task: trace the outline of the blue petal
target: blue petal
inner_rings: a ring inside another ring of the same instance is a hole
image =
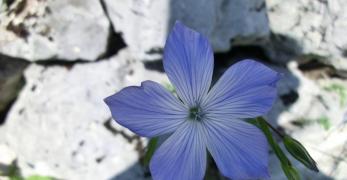
[[[211,82],[213,70],[213,52],[207,39],[202,35],[186,27],[181,22],[176,22],[171,33],[169,34],[164,51],[164,68],[170,80],[176,88],[178,95],[184,102],[190,106],[196,105],[208,92]]]
[[[207,113],[218,114],[222,114],[229,117],[236,118],[253,118],[264,114],[271,109],[273,103],[277,95],[276,86],[276,82],[280,79],[281,75],[258,62],[251,60],[244,60],[237,63],[227,70],[211,90],[203,101],[202,105]]]
[[[158,180],[199,180],[203,179],[205,173],[206,165],[206,148],[205,139],[202,133],[201,128],[202,128],[201,123],[191,121],[187,121],[183,124],[157,149],[153,156],[150,164],[150,168],[153,179]]]
[[[109,106],[113,117],[118,123],[134,132],[135,133],[141,136],[150,137],[171,133],[181,124],[188,115],[188,111],[181,102],[159,84],[152,81],[142,82],[141,87],[132,86],[125,88],[119,92],[105,99],[106,104]]]
[[[232,179],[248,179],[269,178],[268,167],[268,146],[267,141],[263,133],[256,127],[241,120],[226,118],[228,117],[220,117],[216,116],[214,117],[210,117],[204,122],[208,135],[206,139],[207,147],[222,174]]]

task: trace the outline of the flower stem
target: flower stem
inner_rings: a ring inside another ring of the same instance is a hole
[[[279,131],[268,122],[264,119],[264,121],[267,125],[268,126],[277,134],[282,138],[284,138],[285,134],[283,134],[283,133]]]

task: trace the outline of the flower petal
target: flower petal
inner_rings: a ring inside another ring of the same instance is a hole
[[[132,86],[125,88],[119,92],[105,99],[106,104],[109,106],[113,117],[118,123],[134,132],[135,133],[141,136],[152,137],[173,132],[184,120],[188,114],[187,108],[176,98],[160,85],[152,81],[142,82],[141,87]]]
[[[157,149],[153,156],[150,164],[150,168],[153,179],[158,180],[190,180],[194,179],[198,180],[203,179],[205,173],[206,165],[206,157],[207,159],[205,140],[201,130],[201,123],[191,121],[187,121],[183,124]]]
[[[277,94],[276,87],[276,83],[280,78],[280,74],[263,65],[262,64],[252,60],[244,60],[237,63],[228,69],[214,86],[203,101],[202,105],[207,113],[216,114],[223,114],[226,116],[234,118],[253,118],[265,114],[272,106]]]
[[[210,117],[204,122],[208,136],[206,138],[207,147],[222,174],[232,179],[246,179],[269,178],[268,165],[268,146],[267,141],[263,133],[256,127],[241,120],[225,118],[226,117]]]
[[[200,101],[202,97],[206,95],[209,89],[211,82],[213,70],[213,51],[207,39],[202,35],[186,27],[181,22],[176,22],[171,33],[169,34],[164,51],[164,61],[163,59],[164,68],[170,80],[175,87],[179,96],[184,102],[190,106],[193,106]]]

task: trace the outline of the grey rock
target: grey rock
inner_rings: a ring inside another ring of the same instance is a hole
[[[215,1],[205,0],[201,1],[189,0],[167,0],[157,1],[153,0],[143,1],[132,0],[126,1],[121,1],[105,0],[108,13],[116,31],[122,34],[123,38],[134,54],[140,59],[148,60],[160,58],[161,49],[163,48],[167,35],[175,21],[179,20],[188,26],[206,35],[209,39],[213,47],[216,52],[223,52],[229,50],[232,45],[239,44],[254,44],[266,39],[270,33],[266,13],[265,2],[262,0],[257,1],[247,0],[219,0]]]
[[[3,55],[0,54],[0,112],[2,112],[8,105],[11,101],[13,101],[19,92],[21,88],[24,83],[23,74],[23,72],[28,63],[24,61],[19,59],[13,58]]]
[[[120,176],[126,179],[143,179],[143,169],[138,165],[139,153],[136,149],[139,145],[146,146],[146,140],[138,138],[130,141],[120,133],[113,133],[122,131],[130,137],[135,134],[111,121],[113,131],[108,130],[105,126],[105,122],[109,121],[111,115],[103,99],[124,87],[130,85],[138,85],[144,78],[160,82],[166,82],[167,78],[160,72],[145,70],[143,63],[134,61],[128,50],[123,50],[116,56],[93,63],[79,63],[72,66],[52,65],[48,66],[33,64],[28,67],[25,73],[26,84],[8,115],[5,124],[0,127],[0,144],[6,144],[10,150],[16,154],[19,166],[25,176],[34,174],[47,175],[64,179],[109,179]]]
[[[16,157],[15,153],[10,149],[9,148],[8,146],[4,144],[0,144],[0,154],[2,154],[2,156],[0,158],[0,179],[2,180],[6,180],[10,178],[6,177],[8,178],[6,179],[5,174],[8,174],[10,170],[11,170],[10,165],[13,165],[15,161]]]
[[[53,59],[74,60],[79,59],[91,61],[98,59],[106,52],[108,40],[110,33],[110,24],[102,8],[100,1],[95,0],[17,0],[5,11],[0,14],[0,52],[11,56],[24,58],[30,61]]]
[[[268,14],[271,30],[274,34],[273,38],[272,45],[264,46],[269,49],[270,54],[275,61],[286,62],[292,60],[289,55],[296,56],[306,56],[310,58],[316,58],[333,65],[338,69],[347,69],[347,60],[346,56],[347,48],[347,39],[345,34],[347,33],[347,2],[343,0],[329,1],[321,0],[323,1],[297,0],[291,1],[267,0]],[[282,52],[290,57],[278,55]]]
[[[309,170],[285,151],[293,164],[300,172],[302,179],[346,179],[347,175],[345,172],[347,165],[345,158],[347,151],[347,127],[344,121],[344,113],[346,112],[347,102],[339,93],[340,90],[347,94],[347,81],[342,79],[330,79],[328,78],[314,79],[309,78],[309,76],[298,69],[298,63],[294,61],[288,64],[288,70],[282,70],[284,74],[284,78],[279,82],[278,87],[279,98],[271,111],[267,114],[266,119],[270,121],[273,125],[282,127],[287,133],[302,143],[317,163],[320,173],[316,173]],[[272,179],[286,179],[277,158],[273,153],[270,158],[270,171],[272,175]],[[297,92],[298,96],[291,104],[285,106],[283,95],[287,95],[291,91]],[[335,89],[336,85],[338,85],[341,90]]]

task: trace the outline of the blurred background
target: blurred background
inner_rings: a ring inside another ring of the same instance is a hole
[[[273,0],[76,0],[0,0],[0,173],[0,179],[7,179],[12,176],[28,177],[32,175],[48,176],[58,179],[82,179],[87,180],[104,179],[125,180],[150,179],[148,168],[144,167],[142,161],[148,140],[139,137],[114,122],[108,109],[103,102],[104,98],[129,85],[139,85],[142,80],[152,80],[166,85],[169,83],[162,66],[162,54],[166,37],[174,22],[178,20],[207,36],[215,52],[215,62],[214,79],[218,78],[230,65],[242,59],[253,58],[284,74],[283,78],[278,85],[278,98],[272,110],[264,117],[279,130],[289,134],[304,144],[317,163],[321,173],[311,172],[295,160],[291,160],[295,167],[299,169],[303,179],[347,179],[347,0],[293,0],[289,1]],[[271,179],[286,179],[274,154],[270,151],[270,167]],[[215,166],[212,162],[207,172],[207,179],[224,179],[218,172]]]

